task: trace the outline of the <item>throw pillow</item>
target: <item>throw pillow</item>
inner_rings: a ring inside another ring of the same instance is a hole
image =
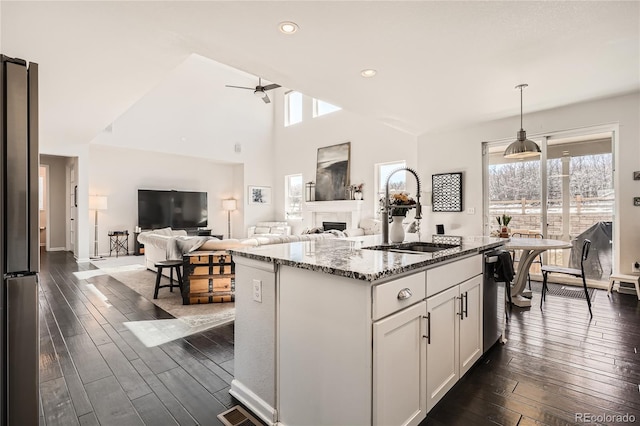
[[[269,233],[271,228],[269,227],[256,226],[254,230],[254,234],[267,234]]]
[[[286,234],[285,228],[283,227],[271,227],[269,233],[271,234],[278,235],[282,235]]]

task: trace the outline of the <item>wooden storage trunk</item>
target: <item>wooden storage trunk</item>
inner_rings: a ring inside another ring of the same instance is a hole
[[[215,252],[194,252],[183,256],[183,281],[182,296],[184,305],[202,303],[230,302],[234,301],[235,281],[235,267],[230,254],[225,251],[217,251]]]

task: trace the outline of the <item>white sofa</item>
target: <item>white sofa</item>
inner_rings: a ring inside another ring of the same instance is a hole
[[[310,241],[333,238],[337,238],[335,234],[329,233],[298,235],[274,235],[270,236],[256,235],[252,238],[242,239],[228,239],[222,240],[212,237],[205,237],[187,236],[186,232],[166,228],[143,232],[138,235],[138,241],[144,245],[145,265],[148,270],[156,271],[155,262],[170,259],[182,259],[182,254],[178,246],[187,247],[192,246],[194,251],[222,251],[238,247],[255,246],[271,244],[277,244],[301,241]],[[164,269],[163,274],[169,275],[169,271]]]
[[[254,226],[249,227],[247,235],[248,238],[257,237],[287,236],[291,235],[291,227],[285,222],[271,221],[266,222],[259,222]]]
[[[359,228],[349,228],[344,231],[345,235],[349,237],[353,237],[367,235],[374,235],[382,233],[382,225],[380,220],[372,218],[367,218],[360,220]]]
[[[165,228],[154,230],[141,232],[138,236],[138,241],[144,245],[145,266],[151,270],[156,271],[155,262],[168,259],[167,258],[166,254],[168,241],[173,237],[181,236],[185,237],[187,236],[187,232],[183,230],[173,230],[170,228]],[[169,271],[165,268],[162,273],[169,276]]]

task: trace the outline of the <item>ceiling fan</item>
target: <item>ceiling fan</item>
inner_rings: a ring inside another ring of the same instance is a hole
[[[251,87],[247,87],[230,85],[226,85],[226,87],[244,89],[253,90],[255,95],[261,98],[266,104],[271,102],[266,92],[266,91],[281,87],[280,85],[276,84],[270,84],[262,87],[261,78],[259,78],[259,83],[255,88]]]

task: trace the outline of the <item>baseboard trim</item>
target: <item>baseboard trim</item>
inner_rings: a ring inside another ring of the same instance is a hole
[[[66,247],[52,247],[47,250],[47,251],[52,252],[62,251],[66,251],[67,250]]]
[[[229,393],[237,399],[262,420],[270,426],[276,425],[277,414],[276,410],[236,379],[233,379]]]
[[[89,258],[76,258],[76,263],[88,263],[92,260]]]

